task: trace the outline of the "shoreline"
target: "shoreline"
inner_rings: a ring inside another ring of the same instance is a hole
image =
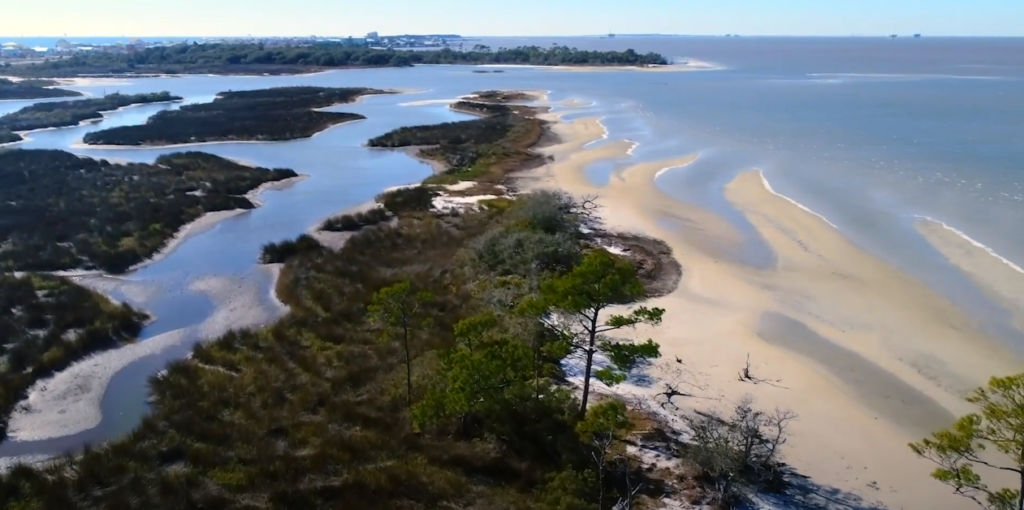
[[[265,144],[286,143],[296,141],[311,139],[338,127],[360,122],[367,120],[366,119],[355,119],[334,124],[309,136],[284,140],[250,140],[198,142],[164,145],[92,145],[83,143],[81,140],[70,145],[71,149],[90,150],[143,150],[166,149],[231,144]]]
[[[129,267],[125,273],[115,275],[107,273],[101,270],[71,270],[53,271],[48,273],[58,276],[71,277],[103,276],[108,277],[123,277],[164,259],[169,256],[186,241],[212,229],[225,220],[252,211],[253,209],[232,209],[220,211],[211,211],[180,227],[165,243],[163,247],[148,258]],[[310,177],[304,173],[295,177],[264,183],[243,195],[254,205],[254,210],[264,204],[256,198],[261,192],[269,190],[284,190]]]
[[[130,363],[188,341],[203,341],[217,337],[232,329],[265,325],[283,316],[288,307],[276,297],[276,286],[281,268],[274,265],[258,265],[257,272],[241,277],[200,276],[196,281],[213,278],[219,282],[216,287],[204,286],[194,288],[210,296],[214,309],[210,317],[200,324],[175,330],[117,348],[99,352],[75,362],[64,370],[35,383],[18,405],[28,404],[31,412],[12,412],[8,433],[8,441],[36,441],[76,434],[96,427],[102,420],[101,401],[113,376]],[[171,254],[187,240],[213,228],[222,221],[253,209],[234,209],[207,213],[179,229],[163,248],[152,257],[133,266],[124,275],[112,275],[99,271],[65,271],[51,273],[75,279],[78,283],[111,299],[112,292],[132,293],[138,298],[135,306],[155,317],[145,306],[159,291],[157,283],[143,283],[124,278],[129,274],[165,258]],[[310,176],[304,174],[292,178],[262,184],[245,195],[257,208],[263,205],[256,197],[266,190],[285,190]],[[261,291],[257,273],[262,271],[270,271],[269,305],[255,298]]]
[[[108,114],[117,112],[136,107],[161,104],[171,104],[184,102],[182,100],[173,100],[169,101],[165,101],[145,103],[137,103],[124,106],[113,110],[99,111],[101,117],[82,120],[77,125],[50,127],[14,132],[24,139],[18,142],[12,142],[12,144],[24,143],[31,140],[30,134],[41,132],[76,128],[98,123],[106,119]],[[74,148],[74,143],[70,148]]]
[[[257,271],[242,277],[227,277],[212,275],[199,276],[189,284],[189,289],[207,295],[215,305],[213,313],[201,323],[168,332],[118,348],[100,352],[76,362],[66,369],[33,385],[19,407],[27,404],[28,410],[12,412],[8,432],[8,441],[39,441],[71,435],[95,428],[103,419],[101,404],[107,388],[113,377],[130,364],[145,357],[157,355],[171,348],[191,342],[201,342],[213,339],[231,330],[265,326],[287,314],[287,307],[276,298],[275,291],[281,267],[257,266]],[[151,291],[146,284],[97,275],[80,279],[79,284],[106,295],[113,291],[134,284],[141,287],[140,292]],[[270,280],[269,295],[264,296],[265,290],[258,280],[261,276]]]
[[[597,195],[603,229],[654,237],[668,243],[684,274],[675,292],[644,304],[668,310],[661,327],[637,329],[637,337],[652,337],[661,344],[663,358],[648,371],[654,384],[626,384],[607,391],[647,403],[652,409],[725,409],[750,393],[758,408],[786,407],[799,414],[783,459],[826,491],[836,491],[843,500],[866,506],[875,501],[893,508],[971,508],[971,503],[941,490],[941,485],[928,477],[930,463],[915,456],[906,446],[972,409],[960,396],[993,376],[1020,371],[1022,361],[977,330],[968,316],[930,288],[859,249],[826,219],[775,191],[758,170],[743,172],[724,189],[725,199],[747,217],[779,258],[778,267],[762,270],[731,262],[721,255],[743,237],[728,223],[710,212],[669,198],[653,182],[659,175],[692,162],[697,155],[649,163],[636,163],[613,175],[606,186],[593,185],[583,172],[591,162],[629,160],[628,142],[614,139],[595,147],[586,145],[601,139],[600,123],[591,117],[552,126],[564,142],[544,150],[555,161],[520,177],[525,189],[556,188],[576,196]],[[676,397],[672,402],[661,392],[667,383],[696,398]],[[736,379],[748,355],[756,382]],[[678,223],[670,227],[658,221],[667,216]],[[677,411],[662,413],[673,422]]]

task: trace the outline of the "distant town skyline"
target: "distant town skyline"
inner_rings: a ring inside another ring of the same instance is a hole
[[[353,8],[351,3],[328,0],[306,0],[300,3],[288,0],[179,0],[168,5],[136,0],[99,0],[92,2],[14,2],[4,7],[0,22],[0,37],[60,36],[79,37],[150,37],[360,35],[373,31],[383,34],[457,33],[467,36],[565,36],[610,33],[654,33],[704,35],[738,34],[749,35],[873,35],[922,33],[933,36],[1024,36],[1024,3],[1019,0],[928,0],[855,0],[823,2],[819,0],[721,0],[701,3],[672,0],[520,0],[512,4],[502,4],[500,15],[481,0],[435,0],[395,0]]]

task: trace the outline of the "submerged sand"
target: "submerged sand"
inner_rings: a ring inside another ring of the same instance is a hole
[[[606,187],[593,186],[583,173],[587,163],[602,160],[618,160],[628,165],[630,143],[620,140],[583,148],[603,135],[598,119],[582,119],[554,126],[563,142],[546,150],[556,161],[531,173],[523,182],[529,187],[557,187],[578,196],[597,195],[606,228],[660,237],[671,246],[685,273],[676,292],[648,303],[668,310],[663,325],[638,331],[636,337],[653,336],[662,346],[662,359],[651,368],[647,384],[627,384],[615,390],[634,394],[675,415],[695,409],[726,408],[750,393],[761,408],[789,408],[799,415],[786,448],[786,460],[810,479],[811,498],[841,508],[866,508],[870,503],[893,509],[970,509],[973,503],[952,494],[927,476],[934,466],[914,456],[906,446],[972,409],[961,397],[991,376],[1021,372],[1022,361],[976,329],[971,318],[929,287],[858,248],[825,219],[772,191],[757,169],[741,173],[724,189],[727,200],[747,217],[776,255],[777,265],[764,271],[736,263],[723,256],[743,239],[732,225],[709,211],[670,199],[654,184],[659,173],[682,170],[699,155],[633,165],[613,175]],[[1004,266],[961,261],[986,278],[1009,278]],[[670,406],[662,395],[667,383],[694,397],[675,397]],[[749,356],[754,381],[741,381],[738,376]],[[1023,288],[1008,279],[1003,292]],[[672,228],[659,220],[672,219]]]

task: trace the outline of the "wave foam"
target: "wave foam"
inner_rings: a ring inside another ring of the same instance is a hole
[[[759,174],[761,178],[763,185],[767,191],[791,203],[797,207],[819,218],[834,228],[839,230],[838,226],[831,222],[824,216],[812,210],[800,203],[790,198],[775,191],[771,186],[762,171],[758,170]]]
[[[928,216],[920,215],[915,215],[915,217],[921,219],[937,223],[947,230],[948,230],[960,237],[974,246],[983,250],[992,256],[996,258],[1017,272],[1024,274],[1024,269],[1013,262],[998,254],[994,250],[970,237],[963,232],[951,226],[940,220]]]
[[[596,122],[602,129],[603,133],[600,139],[596,140],[587,143],[582,147],[584,148],[588,147],[594,144],[608,139],[610,135],[610,133],[606,125],[601,121],[606,117],[599,117]]]

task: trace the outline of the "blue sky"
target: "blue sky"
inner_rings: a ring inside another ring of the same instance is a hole
[[[374,30],[384,33],[459,33],[465,35],[573,35],[607,33],[648,33],[782,35],[908,34],[918,32],[930,35],[1024,35],[1024,0],[551,0],[252,0],[175,0],[167,3],[148,0],[1,0],[6,4],[0,11],[0,36],[63,35],[90,36],[313,35],[358,35]]]

